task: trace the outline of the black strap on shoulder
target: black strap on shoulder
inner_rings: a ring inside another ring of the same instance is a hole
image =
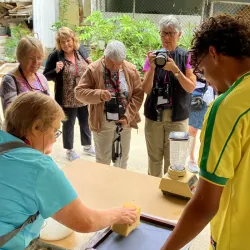
[[[12,142],[8,142],[0,144],[0,154],[2,154],[6,153],[11,150],[13,149],[25,147],[29,147],[30,149],[30,146],[23,142],[15,141],[10,141]]]
[[[17,228],[10,232],[4,235],[0,236],[0,248],[13,238],[16,235],[26,226],[29,224],[33,223],[37,218],[39,214],[39,211],[38,211],[33,215],[29,216],[25,222]],[[18,148],[26,147],[31,148],[30,146],[25,143],[16,141],[11,141],[13,142],[8,142],[0,144],[0,155],[8,152],[11,150]]]
[[[0,247],[4,246],[7,242],[11,240],[14,236],[18,234],[23,228],[29,224],[33,223],[37,218],[39,214],[39,211],[37,212],[33,215],[28,217],[28,218],[22,225],[10,232],[2,236],[0,236]]]

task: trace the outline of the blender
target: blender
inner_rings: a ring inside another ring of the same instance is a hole
[[[170,165],[167,173],[162,177],[159,188],[161,189],[164,194],[169,194],[177,196],[184,198],[189,199],[193,196],[197,186],[198,181],[198,177],[194,174],[186,170],[185,163],[186,165],[186,160],[189,154],[190,154],[191,146],[193,142],[193,138],[186,132],[171,132],[169,136],[170,144]]]

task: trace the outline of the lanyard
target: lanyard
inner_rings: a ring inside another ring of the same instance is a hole
[[[111,72],[107,69],[103,63],[101,64],[103,64],[104,72],[104,81],[106,86],[107,80],[107,73],[109,76],[109,83],[111,83],[115,91],[115,94],[119,102],[121,99],[121,91],[120,86],[119,71],[117,72],[117,76],[114,82],[114,80],[113,80],[111,76]]]
[[[164,76],[163,83],[162,87],[165,88],[170,87],[170,79],[169,72],[167,71]],[[159,72],[155,71],[155,77],[156,89],[160,88],[159,87],[160,78],[159,71],[157,71]]]
[[[38,77],[36,73],[35,76],[36,74],[36,79],[37,79],[41,88],[42,89],[37,89],[32,87],[25,76],[23,72],[21,66],[20,68],[20,64],[18,68],[20,73],[25,81],[27,85],[31,90],[35,90],[44,92],[46,91],[41,83],[39,78]]]
[[[31,146],[31,144],[29,140],[24,137],[20,138],[28,145]]]
[[[115,79],[112,79],[111,74],[110,72],[109,76],[109,79],[115,90],[117,97],[120,98],[121,89],[120,88],[119,72],[119,71],[115,73],[116,75],[115,74]]]

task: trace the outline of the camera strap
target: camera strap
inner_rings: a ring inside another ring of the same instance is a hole
[[[107,102],[105,103],[106,119],[109,121],[120,120],[121,116],[125,113],[123,111],[125,110],[124,105],[123,106],[121,95],[119,71],[114,73],[114,75],[112,76],[110,71],[103,65],[104,69],[104,75],[105,89],[111,88],[108,86],[112,84],[112,88],[115,92],[115,97],[111,97],[116,99],[115,100],[113,103]]]
[[[156,83],[158,86],[157,102],[157,106],[161,105],[165,105],[170,104],[171,94],[170,86],[171,86],[170,80],[169,73],[170,72],[166,71],[163,79],[163,83],[162,88],[159,88],[159,79]],[[158,76],[158,79],[161,77],[159,76]]]

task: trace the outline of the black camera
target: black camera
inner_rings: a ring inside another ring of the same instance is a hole
[[[123,115],[125,114],[125,110],[122,104],[118,101],[117,97],[112,97],[109,102],[105,102],[105,106],[106,116],[107,120],[112,121],[120,120]]]
[[[161,49],[153,52],[154,54],[155,56],[156,54],[155,63],[156,67],[161,68],[162,68],[166,65],[168,58],[168,51],[165,49]]]
[[[158,96],[163,96],[163,99],[168,99],[169,101],[169,92],[167,88],[159,88],[158,91]]]

